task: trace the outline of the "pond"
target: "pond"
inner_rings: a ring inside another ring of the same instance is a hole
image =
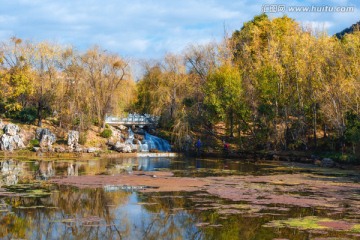
[[[311,165],[269,161],[234,160],[218,159],[192,159],[180,158],[131,158],[80,160],[65,160],[0,159],[0,239],[177,239],[344,239],[360,239],[360,188],[358,184],[360,175],[357,171],[321,168]],[[191,190],[176,185],[194,180]],[[136,178],[146,179],[149,184],[140,185],[134,183]],[[91,179],[102,179],[102,185],[91,185]],[[133,184],[118,184],[118,179],[129,179]],[[158,181],[155,185],[151,185],[151,180]],[[82,182],[83,186],[75,184]],[[73,182],[61,182],[69,180]]]

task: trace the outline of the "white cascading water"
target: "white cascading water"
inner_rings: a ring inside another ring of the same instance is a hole
[[[141,152],[147,152],[151,149],[156,149],[160,151],[166,152],[170,152],[171,151],[171,147],[168,141],[158,137],[145,132],[145,136],[143,142],[137,140],[137,144],[134,144],[134,133],[129,127],[128,133],[128,137],[125,141],[125,144],[130,145],[131,149],[136,149],[140,151]]]

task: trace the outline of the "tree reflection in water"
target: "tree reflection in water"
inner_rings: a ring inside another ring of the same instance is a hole
[[[52,192],[51,196],[42,198],[34,198],[20,197],[4,198],[6,203],[15,214],[3,213],[0,223],[1,229],[8,229],[4,232],[2,237],[9,238],[48,239],[126,239],[193,239],[196,231],[194,224],[196,221],[192,215],[182,210],[177,211],[173,209],[183,209],[185,202],[183,198],[152,198],[149,204],[143,204],[140,200],[150,201],[144,198],[140,199],[138,197],[139,193],[122,191],[114,192],[106,192],[102,189],[78,189],[71,187],[60,187]],[[10,217],[15,227],[11,228],[8,225]],[[26,232],[20,229],[20,227],[25,228]]]
[[[13,160],[0,160],[0,239],[7,239],[21,238],[26,239],[265,239],[283,238],[294,239],[311,239],[315,236],[338,237],[350,237],[345,232],[337,231],[324,234],[297,230],[289,228],[267,228],[263,225],[275,219],[293,218],[316,215],[321,216],[327,216],[329,210],[286,206],[287,211],[265,209],[258,211],[252,211],[254,206],[247,202],[248,212],[242,214],[241,209],[224,208],[224,206],[238,204],[202,193],[169,192],[165,193],[122,191],[106,191],[102,188],[92,189],[80,189],[72,187],[51,185],[42,180],[51,177],[63,177],[83,175],[116,174],[137,169],[142,171],[169,168],[180,169],[186,174],[198,174],[207,171],[189,171],[198,165],[200,169],[210,170],[223,169],[224,161],[202,161],[196,166],[194,161],[175,161],[170,164],[169,159],[141,159],[127,158],[125,159],[112,159],[81,161],[68,160],[64,161],[32,161],[24,162]],[[35,196],[13,194],[9,196],[4,188],[12,183],[20,187],[34,187],[34,191],[40,194]],[[259,166],[250,163],[244,164],[231,163],[227,165],[232,169],[239,169],[246,174],[260,170]],[[52,194],[41,195],[41,190]],[[229,212],[229,214],[221,213],[221,209]],[[37,180],[35,185],[29,180]],[[266,213],[260,212],[266,210]]]

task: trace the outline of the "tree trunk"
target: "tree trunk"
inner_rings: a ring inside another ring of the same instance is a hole
[[[230,137],[234,137],[234,130],[233,132],[234,125],[234,121],[233,110],[231,107],[230,112]]]
[[[314,141],[315,149],[317,148],[317,138],[316,133],[317,117],[317,105],[315,102],[313,105],[313,137]]]
[[[105,122],[104,119],[101,118],[103,117],[99,117],[98,120],[98,125],[99,123],[98,127],[98,131],[100,134],[105,126]]]
[[[352,149],[354,156],[356,153],[356,147],[355,143],[352,143]]]
[[[38,102],[37,114],[38,116],[38,127],[42,127],[42,106],[41,102]]]

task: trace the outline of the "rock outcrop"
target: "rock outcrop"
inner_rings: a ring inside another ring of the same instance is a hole
[[[23,136],[24,135],[20,134],[20,129],[17,125],[13,124],[8,124],[3,127],[4,134],[1,136],[0,141],[0,150],[7,151],[13,151],[13,150],[25,148],[25,146],[23,140]]]
[[[36,139],[39,140],[40,146],[42,148],[47,148],[51,149],[53,144],[56,142],[56,135],[49,130],[50,129],[44,128],[40,128],[36,130]]]
[[[117,152],[130,153],[132,152],[132,148],[129,144],[123,143],[122,143],[119,141],[117,142],[113,145],[111,145],[114,151],[115,149]]]
[[[332,159],[328,158],[323,158],[321,162],[321,166],[324,167],[334,167],[335,165],[335,163]]]
[[[92,153],[98,152],[101,150],[99,148],[91,147],[90,147],[86,149],[87,150],[83,152]]]
[[[5,125],[3,129],[4,133],[8,135],[9,136],[15,136],[19,134],[20,134],[20,129],[17,125],[13,124],[9,124]]]
[[[58,153],[62,153],[66,152],[66,149],[64,147],[58,146],[60,147],[57,147],[53,150]]]
[[[70,149],[70,150],[74,150],[78,148],[79,142],[78,144],[79,140],[79,133],[78,131],[74,131],[72,130],[68,132],[68,145]]]

